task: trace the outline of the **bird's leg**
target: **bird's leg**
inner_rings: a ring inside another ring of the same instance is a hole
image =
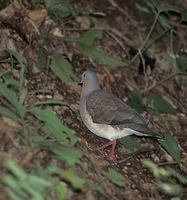
[[[112,145],[112,150],[110,154],[107,158],[107,160],[114,160],[115,156],[115,150],[116,144],[116,140],[112,140],[114,141],[111,141],[105,144],[98,149],[101,149],[99,150],[104,149],[109,146]]]

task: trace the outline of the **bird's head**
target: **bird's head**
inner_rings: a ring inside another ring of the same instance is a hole
[[[85,71],[84,71],[81,77],[81,82],[80,80],[79,85],[83,86],[82,87],[83,92],[85,89],[88,92],[95,90],[100,89],[100,88],[97,76],[95,71],[88,69]]]

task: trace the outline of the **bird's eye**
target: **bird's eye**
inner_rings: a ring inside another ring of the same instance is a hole
[[[84,77],[87,75],[83,74],[83,78]]]

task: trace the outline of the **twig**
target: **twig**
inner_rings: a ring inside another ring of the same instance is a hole
[[[122,48],[122,49],[127,55],[127,50],[123,45],[123,44],[113,33],[106,30],[104,30],[110,37],[116,41],[118,45]]]
[[[175,161],[168,161],[166,162],[158,163],[158,166],[173,165],[176,165],[178,163]]]
[[[145,60],[143,56],[141,51],[139,51],[139,54],[142,62],[143,68],[144,78],[145,76],[146,88],[148,84],[148,80],[146,71]]]
[[[162,80],[151,85],[151,86],[140,91],[140,93],[144,93],[148,92],[154,88],[162,84],[166,81],[175,77],[175,76],[179,76],[179,75],[183,76],[187,76],[187,73],[181,72],[176,72],[172,74]]]
[[[137,22],[134,20],[132,18],[124,9],[117,5],[118,4],[114,1],[116,0],[108,0],[108,1],[111,5],[119,10],[122,14],[126,16],[126,18],[130,21],[133,26],[137,28]]]
[[[152,149],[141,150],[143,151],[137,151],[133,153],[128,156],[126,156],[128,157],[124,159],[119,161],[118,164],[124,163],[125,162],[134,156],[138,155],[139,154],[146,153],[157,150],[154,148],[150,148]]]
[[[144,48],[147,42],[153,31],[153,29],[154,29],[156,24],[158,20],[158,18],[160,14],[161,13],[157,13],[157,14],[151,27],[144,41],[140,47],[139,47],[138,51],[134,57],[132,59],[129,64],[129,65],[133,63],[138,56],[141,51],[142,53],[142,51]]]

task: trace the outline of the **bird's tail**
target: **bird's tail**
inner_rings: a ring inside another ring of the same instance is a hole
[[[149,137],[153,137],[158,139],[162,139],[162,135],[158,133],[154,132],[148,128],[147,127],[139,126],[136,131],[137,131],[136,135]]]

